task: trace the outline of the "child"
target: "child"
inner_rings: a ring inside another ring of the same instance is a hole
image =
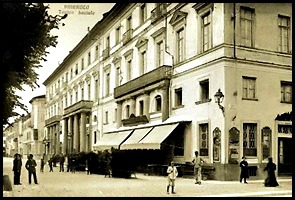
[[[168,181],[167,190],[167,194],[169,194],[169,188],[171,184],[172,187],[172,194],[175,194],[174,190],[175,184],[175,180],[178,175],[178,173],[177,169],[174,165],[174,162],[172,161],[170,166],[168,167],[167,171],[168,175],[167,177]]]

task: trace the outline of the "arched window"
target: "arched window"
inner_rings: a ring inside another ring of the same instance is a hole
[[[95,122],[97,122],[97,117],[98,116],[94,115],[93,120]]]
[[[161,96],[159,95],[158,94],[155,98],[155,110],[158,111],[156,112],[161,111],[161,107],[162,103]]]
[[[126,119],[128,119],[130,115],[130,105],[126,105],[126,111],[125,109],[126,116],[125,114]]]

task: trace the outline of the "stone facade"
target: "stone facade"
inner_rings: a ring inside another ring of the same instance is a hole
[[[207,164],[215,167],[214,178],[221,180],[237,180],[239,176],[238,163],[242,156],[246,156],[251,167],[251,178],[260,179],[264,177],[262,170],[268,156],[272,156],[279,167],[290,165],[291,161],[287,154],[292,136],[292,129],[287,128],[293,122],[276,120],[276,115],[292,111],[292,5],[287,3],[139,3],[121,4],[117,3],[89,32],[45,81],[46,91],[45,122],[45,131],[49,154],[68,153],[95,150],[95,145],[105,134],[124,129],[132,129],[132,126],[125,127],[126,123],[131,124],[140,116],[145,116],[145,126],[160,125],[172,120],[185,118],[189,121],[173,142],[174,146],[169,151],[174,161],[180,164],[191,162],[195,150],[199,151],[201,156]],[[215,95],[218,90],[224,95],[223,102],[215,103]],[[176,152],[177,147],[183,150]]]

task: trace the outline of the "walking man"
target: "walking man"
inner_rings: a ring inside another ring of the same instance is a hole
[[[31,176],[33,175],[35,185],[36,184],[38,184],[36,172],[36,168],[37,164],[35,160],[34,161],[33,156],[31,153],[29,156],[28,154],[28,159],[25,166],[28,171],[29,184],[31,184]]]
[[[203,161],[199,156],[199,155],[198,151],[195,151],[195,156],[192,162],[194,163],[194,172],[195,180],[196,180],[195,184],[197,184],[201,185],[201,173],[203,162]]]
[[[167,177],[168,181],[167,188],[167,194],[169,194],[169,188],[171,185],[172,189],[172,194],[175,194],[174,187],[175,189],[175,182],[177,175],[178,177],[178,172],[176,167],[174,166],[174,162],[172,161],[170,166],[168,167],[167,171],[168,175]]]

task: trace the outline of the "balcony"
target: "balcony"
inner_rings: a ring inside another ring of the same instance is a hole
[[[146,115],[136,116],[133,114],[132,113],[129,119],[123,119],[122,122],[123,126],[136,126],[141,124],[145,124],[149,122],[149,121]]]
[[[158,3],[160,4],[155,7],[157,8],[154,8],[151,12],[151,23],[154,23],[163,17],[166,13],[166,4],[164,3]]]
[[[132,37],[133,31],[133,29],[131,29],[127,30],[123,35],[123,39],[122,37],[123,46],[124,45],[129,42]]]
[[[172,68],[173,67],[164,65],[149,72],[143,75],[124,84],[115,88],[114,91],[114,98],[118,98],[125,95],[130,93],[148,86],[166,79],[171,79],[172,69]]]
[[[110,53],[110,48],[108,47],[105,49],[104,49],[102,53],[103,59],[104,60],[109,57]]]
[[[94,101],[85,100],[81,100],[83,101],[80,101],[64,109],[64,116],[65,116],[71,113],[82,111],[90,112],[92,108],[93,102]]]
[[[46,125],[57,123],[61,121],[61,115],[56,115],[46,120],[45,121],[45,126],[48,126]]]

